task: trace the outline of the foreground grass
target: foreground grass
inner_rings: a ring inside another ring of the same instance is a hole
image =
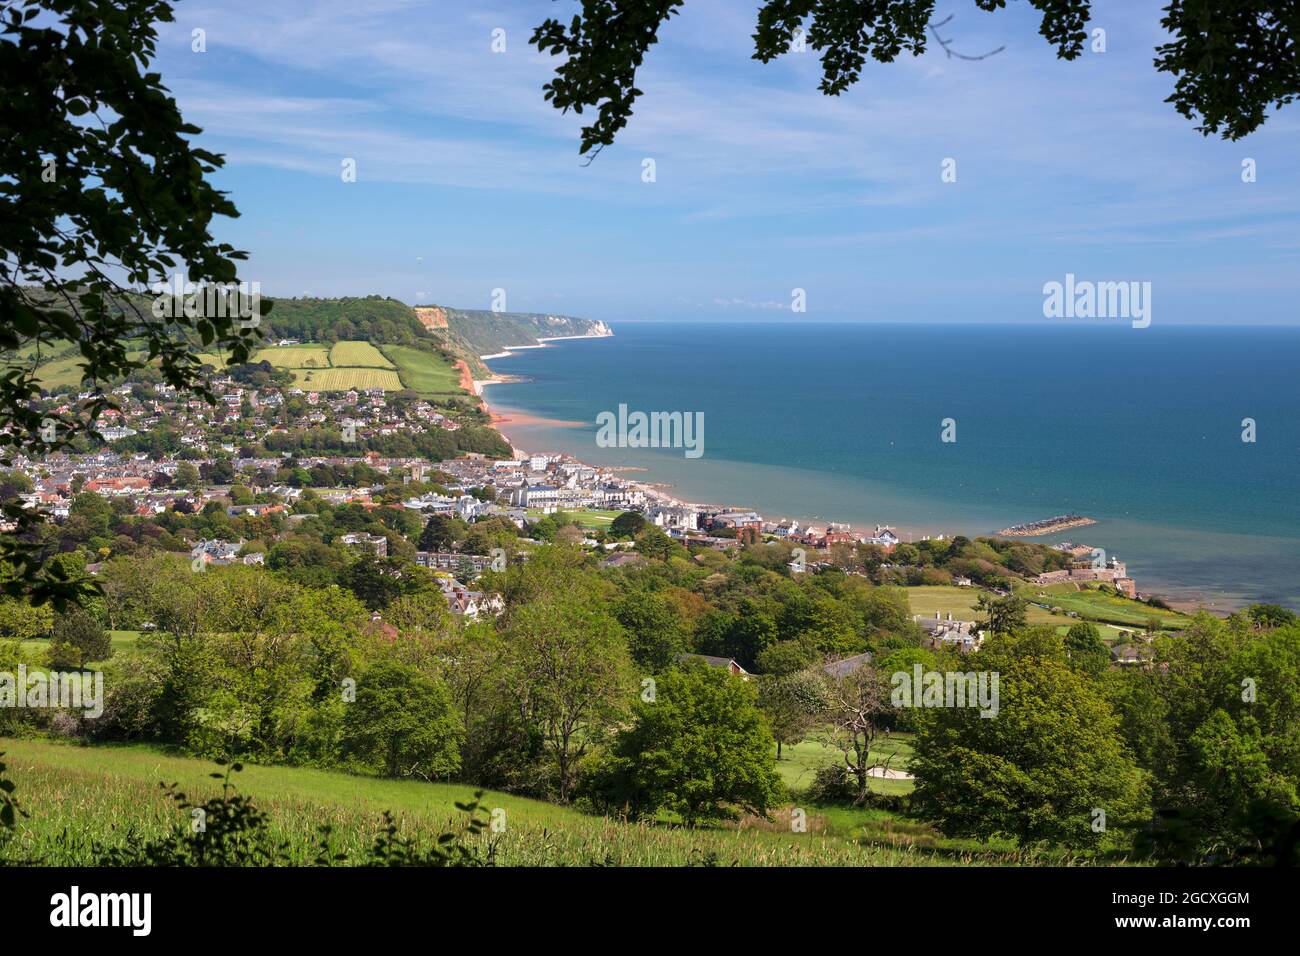
[[[888,814],[844,808],[808,810],[808,832],[792,833],[788,807],[766,822],[752,819],[724,828],[692,830],[653,824],[628,824],[529,799],[488,791],[481,801],[486,811],[504,810],[505,832],[498,834],[498,860],[502,865],[678,865],[699,864],[778,866],[951,865],[1062,862],[997,847],[964,849],[940,838],[921,824],[905,823]],[[214,765],[142,745],[88,746],[45,740],[0,738],[17,796],[28,813],[6,851],[9,860],[37,859],[49,865],[94,865],[100,847],[150,838],[182,819],[158,783],[174,782],[193,799],[218,794],[220,783],[209,777]],[[375,779],[316,769],[246,765],[235,784],[269,815],[273,837],[288,843],[295,863],[308,864],[317,856],[322,825],[332,827],[331,851],[355,858],[375,839],[384,810],[391,810],[403,832],[428,839],[465,822],[454,804],[472,797],[472,786]]]

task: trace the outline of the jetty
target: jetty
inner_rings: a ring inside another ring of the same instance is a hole
[[[1000,530],[997,535],[1003,536],[1020,537],[1035,536],[1053,533],[1072,528],[1095,524],[1096,520],[1085,516],[1074,514],[1057,516],[1023,524],[1019,524]]]

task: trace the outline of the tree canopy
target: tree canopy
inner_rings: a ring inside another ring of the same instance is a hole
[[[1213,4],[1197,0],[1168,0],[1160,23],[1171,39],[1155,48],[1155,68],[1174,77],[1174,90],[1166,100],[1204,135],[1218,134],[1235,141],[1264,124],[1268,110],[1292,102],[1300,90],[1300,61],[1294,56],[1300,17],[1291,0],[1262,0],[1247,4]],[[581,130],[580,153],[594,155],[610,144],[628,123],[640,91],[635,78],[651,46],[658,42],[660,28],[683,8],[687,0],[649,0],[631,5],[610,0],[580,0],[581,10],[567,23],[553,16],[537,27],[531,41],[540,51],[565,58],[544,88],[545,98],[563,112],[592,110],[596,117]],[[839,95],[859,81],[868,58],[891,64],[901,53],[924,54],[931,36],[953,55],[932,21],[936,0],[763,0],[758,9],[753,58],[766,64],[800,46],[819,52],[822,70],[819,88],[825,95]],[[1061,59],[1076,60],[1086,48],[1091,0],[1027,0],[1041,15],[1039,31]],[[1006,0],[973,0],[977,9],[991,13],[1006,7]]]

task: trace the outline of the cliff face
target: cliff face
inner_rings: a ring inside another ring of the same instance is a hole
[[[439,307],[417,307],[413,310],[417,318],[426,329],[431,330],[446,328],[448,324],[446,310]]]
[[[604,336],[613,334],[607,324],[601,321],[549,314],[498,312],[474,310],[444,309],[448,330],[468,344],[477,356],[496,354],[514,346],[537,345],[542,339],[574,336]]]

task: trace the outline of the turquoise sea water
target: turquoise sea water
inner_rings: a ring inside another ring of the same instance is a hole
[[[1222,607],[1260,599],[1300,605],[1300,329],[1272,327],[995,326],[842,324],[622,323],[611,338],[562,341],[489,362],[494,371],[527,379],[488,388],[491,406],[578,425],[502,425],[516,446],[532,451],[566,451],[594,463],[646,468],[643,480],[665,483],[686,500],[754,507],[768,516],[887,524],[914,533],[977,534],[1070,511],[1087,514],[1099,524],[1033,540],[1086,543],[1126,560],[1141,589]],[[598,448],[596,416],[624,404],[631,410],[703,412],[704,457],[688,460],[681,450]],[[956,420],[956,442],[941,442],[942,420]],[[1256,421],[1256,442],[1241,441],[1245,418]]]

